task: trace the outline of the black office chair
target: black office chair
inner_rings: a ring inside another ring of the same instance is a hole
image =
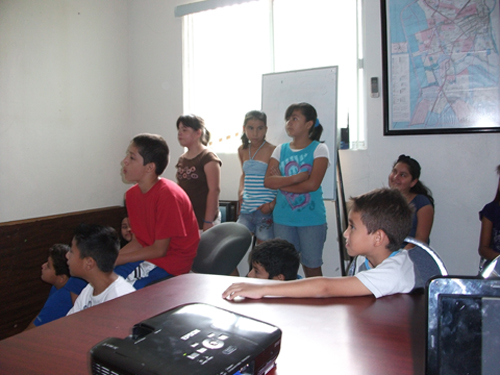
[[[252,234],[244,225],[234,222],[226,222],[215,226],[208,230],[202,233],[196,256],[191,270],[196,273],[212,274],[217,275],[229,275],[235,269],[250,247],[252,240]]]
[[[424,288],[428,280],[435,276],[441,275],[447,277],[448,273],[444,263],[436,251],[432,249],[429,245],[412,237],[406,237],[405,242],[414,244],[416,246],[408,251],[409,255],[415,266],[416,280],[415,289],[420,289]]]

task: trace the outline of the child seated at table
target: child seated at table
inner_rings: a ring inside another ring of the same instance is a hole
[[[293,280],[297,279],[297,274],[300,263],[300,256],[292,243],[282,239],[271,239],[263,242],[255,247],[251,252],[249,258],[251,269],[247,276],[251,278],[282,280]]]
[[[119,241],[117,233],[113,228],[96,225],[81,224],[76,228],[71,247],[67,254],[68,264],[71,276],[83,278],[89,283],[82,291],[76,300],[74,306],[67,314],[69,315],[93,306],[135,291],[134,287],[129,284],[124,278],[116,274],[113,270],[114,266],[119,250]]]
[[[364,195],[351,199],[352,206],[349,215],[349,225],[344,233],[348,254],[354,258],[351,276],[331,278],[323,277],[317,277],[283,283],[254,284],[242,283],[233,284],[223,292],[223,297],[231,300],[237,297],[256,298],[261,298],[265,296],[277,296],[303,298],[310,297],[340,297],[373,295],[379,297],[399,293],[408,293],[414,288],[415,282],[414,266],[406,250],[398,249],[410,230],[412,221],[412,209],[398,190],[385,188],[373,191]]]
[[[139,289],[157,281],[190,272],[197,250],[200,239],[197,220],[190,200],[184,190],[175,183],[160,176],[168,165],[169,155],[169,149],[167,144],[161,136],[152,134],[139,134],[130,142],[123,164],[122,172],[125,180],[136,184],[126,191],[126,203],[128,215],[133,236],[130,242],[122,248],[116,262],[116,272],[122,272],[122,268],[128,268],[124,275],[129,275],[136,266],[130,267],[129,263],[140,262],[142,267],[146,264],[150,267],[147,271],[148,275],[134,282],[134,288]]]
[[[55,244],[49,250],[48,260],[41,267],[41,279],[46,282],[52,285],[49,295],[41,311],[29,325],[26,329],[30,329],[47,323],[65,316],[73,306],[72,292],[76,294],[76,297],[87,284],[84,280],[76,278],[71,278],[67,262],[66,255],[70,248],[66,245],[62,244]]]

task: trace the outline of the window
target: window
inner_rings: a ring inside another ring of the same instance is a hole
[[[217,152],[235,152],[240,143],[244,113],[261,107],[261,88],[262,74],[337,65],[339,66],[338,127],[345,127],[350,122],[351,148],[364,144],[364,126],[357,126],[363,117],[359,116],[358,87],[358,52],[357,14],[359,5],[356,1],[334,0],[260,0],[189,14],[183,19],[183,52],[184,112],[197,114],[204,118],[212,137],[211,147]],[[203,4],[217,3],[209,0]]]

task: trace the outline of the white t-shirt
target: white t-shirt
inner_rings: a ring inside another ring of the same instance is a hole
[[[69,311],[67,315],[69,315],[99,304],[113,299],[130,293],[135,291],[135,288],[122,277],[118,276],[116,280],[111,284],[100,294],[96,296],[93,295],[94,289],[90,283],[84,288],[76,300],[73,308]]]
[[[324,157],[328,159],[330,165],[329,151],[327,146],[323,143],[319,143],[314,152],[313,157],[315,159],[317,158]],[[276,147],[271,156],[271,158],[275,159],[279,162],[280,161],[281,149],[281,144],[277,146]],[[293,149],[290,148],[291,151],[302,151]]]
[[[365,262],[366,258],[363,256],[358,256],[355,260],[355,269],[354,276],[358,278],[373,294],[377,298],[388,295],[399,293],[408,293],[415,288],[415,276],[414,265],[407,250],[399,250],[374,268],[369,268]]]

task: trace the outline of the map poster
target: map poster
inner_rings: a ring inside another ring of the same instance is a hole
[[[384,89],[385,135],[480,132],[500,132],[500,58],[499,54],[500,26],[499,0],[381,0],[383,37]]]

